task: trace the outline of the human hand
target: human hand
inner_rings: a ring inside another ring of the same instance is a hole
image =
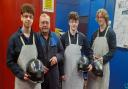
[[[24,80],[29,80],[29,76],[26,72],[24,75]]]
[[[91,63],[88,67],[88,71],[92,71],[93,67]]]
[[[103,59],[103,57],[100,57],[98,60],[102,61]]]
[[[44,74],[45,74],[50,70],[45,66],[43,66],[44,70]]]
[[[57,58],[58,57],[54,56],[50,59],[50,65],[52,66],[56,64],[57,64]]]
[[[62,79],[60,80],[66,80],[66,76],[64,75],[63,74],[60,78]]]
[[[93,58],[97,60],[98,59],[102,56],[97,55],[93,55]]]
[[[101,62],[100,63],[104,64],[103,63],[103,57],[101,57],[97,60]]]

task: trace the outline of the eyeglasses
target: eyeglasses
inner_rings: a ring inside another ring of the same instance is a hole
[[[28,18],[33,19],[33,16],[31,15],[23,15],[23,16],[26,20]]]

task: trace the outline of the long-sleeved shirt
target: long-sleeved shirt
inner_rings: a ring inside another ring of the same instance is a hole
[[[41,60],[45,66],[49,68],[51,70],[52,70],[51,74],[52,77],[54,77],[58,75],[57,71],[59,71],[59,75],[61,76],[64,75],[63,66],[64,52],[64,50],[61,42],[58,36],[53,32],[49,32],[49,36],[48,39],[45,39],[43,35],[39,32],[38,34],[37,32],[38,40],[40,45],[39,54],[39,59],[41,59]],[[57,58],[58,64],[58,68],[57,65],[50,66],[50,62],[48,61],[54,56],[58,57]],[[53,72],[56,72],[56,75],[53,76],[54,73],[52,73]],[[53,68],[56,70],[54,70],[51,69]]]
[[[109,52],[105,55],[103,57],[103,64],[106,64],[112,57],[116,49],[116,35],[114,31],[110,28],[109,29],[106,35],[107,40],[109,48]],[[99,33],[99,37],[103,37],[105,34],[107,28],[102,32],[101,32],[98,30],[93,34],[91,42],[91,46],[92,46],[94,41],[97,36],[98,31]]]
[[[39,54],[40,58],[41,60],[42,58],[42,62],[43,62],[45,66],[49,67],[49,62],[52,57],[55,56],[57,57],[57,61],[59,62],[63,60],[63,56],[64,50],[61,42],[59,38],[60,37],[56,37],[58,36],[53,32],[49,32],[49,39],[48,37],[47,41],[41,33],[38,33],[38,39],[40,43],[39,43],[41,47],[40,48],[40,54],[39,52],[40,55]],[[44,54],[44,57],[41,56],[42,55]]]
[[[25,43],[26,44],[28,45],[31,44],[29,45],[33,44],[33,33],[36,39],[35,33],[34,34],[31,30],[30,36],[31,37],[27,38],[23,35],[21,28],[19,30],[10,37],[8,46],[7,51],[7,65],[10,69],[14,75],[21,79],[25,78],[24,77],[24,72],[17,63],[18,58],[21,51],[22,45],[23,45],[21,41],[20,37],[21,35],[23,39]],[[37,44],[36,40],[35,39],[36,46]]]

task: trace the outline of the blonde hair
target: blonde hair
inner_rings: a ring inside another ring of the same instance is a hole
[[[98,21],[98,17],[99,13],[101,13],[106,22],[107,26],[109,21],[109,16],[107,11],[104,9],[102,8],[98,10],[96,14],[96,21]]]

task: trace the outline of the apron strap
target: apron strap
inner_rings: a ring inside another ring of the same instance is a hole
[[[22,37],[20,35],[20,39],[23,45],[25,45],[25,43]],[[35,36],[33,34],[33,44],[35,44]]]
[[[106,37],[106,35],[110,27],[108,26],[106,31],[104,37]]]
[[[99,37],[99,31],[98,29],[97,37]]]
[[[35,44],[35,37],[33,33],[33,44]]]
[[[111,26],[108,26],[104,36],[105,37],[110,27]],[[99,31],[98,29],[97,37],[99,37]]]
[[[79,35],[77,33],[77,43],[76,43],[78,46],[78,39]]]
[[[71,40],[70,36],[69,31],[68,32],[69,44],[71,44]],[[76,44],[78,45],[78,37],[79,35],[77,33],[77,40]]]
[[[22,37],[20,35],[20,39],[23,45],[25,45],[25,42],[24,42]]]

